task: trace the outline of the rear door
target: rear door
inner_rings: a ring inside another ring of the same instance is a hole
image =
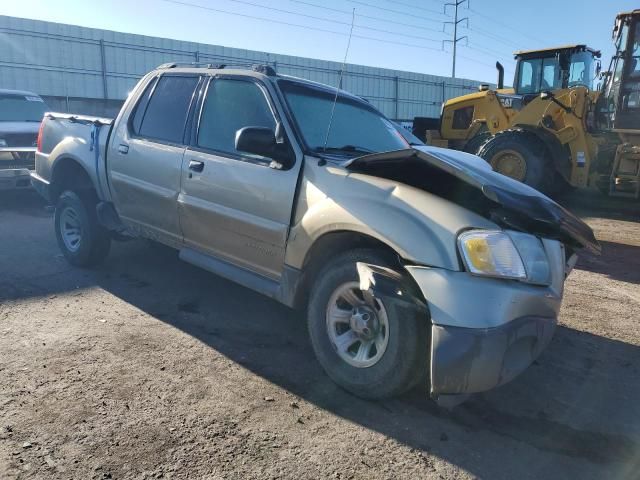
[[[147,236],[170,243],[180,245],[182,240],[177,208],[177,198],[180,191],[181,169],[185,146],[184,136],[190,109],[194,107],[197,88],[201,79],[198,75],[165,74],[155,78],[149,83],[129,116],[129,121],[124,125],[119,125],[109,146],[110,174],[111,189],[119,215],[128,226],[141,231]]]
[[[194,133],[191,146],[186,150],[183,166],[182,190],[179,199],[180,217],[185,243],[192,247],[264,276],[278,280],[283,269],[285,248],[301,159],[289,170],[279,170],[270,167],[271,159],[239,152],[235,148],[235,135],[238,130],[246,126],[276,128],[278,115],[265,85],[249,77],[235,77],[211,78],[199,112],[199,124]]]

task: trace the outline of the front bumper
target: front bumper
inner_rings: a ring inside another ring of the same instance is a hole
[[[530,316],[516,319],[500,327],[488,329],[479,329],[432,325],[431,346],[431,395],[469,394],[486,391],[509,382],[525,370],[540,354],[552,339],[557,323],[556,317],[542,317]]]
[[[14,168],[10,169],[0,169],[0,191],[30,188],[31,186],[30,176],[31,172],[28,168]]]
[[[426,299],[431,320],[430,379],[432,396],[470,394],[489,390],[510,381],[524,371],[540,354],[549,343],[554,333],[561,304],[566,270],[564,248],[559,242],[544,239],[543,243],[551,268],[551,286],[538,286],[516,281],[473,276],[465,271],[453,271],[437,268],[410,266],[406,268]]]

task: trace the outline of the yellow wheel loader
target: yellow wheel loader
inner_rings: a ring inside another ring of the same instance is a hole
[[[595,122],[595,130],[603,137],[595,169],[598,185],[604,191],[613,196],[624,196],[639,199],[640,195],[640,8],[631,12],[622,13],[617,16],[613,31],[616,53],[612,59],[605,81],[596,105]]]
[[[427,143],[477,154],[489,162],[495,170],[548,193],[558,193],[569,187],[597,186],[609,193],[638,195],[639,176],[637,160],[639,100],[637,65],[640,10],[617,15],[614,31],[617,52],[612,62],[612,71],[601,75],[605,80],[602,89],[594,89],[593,84],[600,71],[600,52],[583,45],[569,45],[555,48],[515,52],[517,62],[513,88],[503,88],[504,68],[498,63],[498,87],[495,91],[481,85],[479,92],[451,99],[443,104],[439,130],[426,131]],[[628,123],[635,118],[635,128]]]

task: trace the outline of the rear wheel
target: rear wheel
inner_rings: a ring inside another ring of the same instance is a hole
[[[308,311],[308,326],[312,345],[319,362],[332,380],[348,391],[360,397],[375,399],[398,395],[426,379],[428,338],[427,319],[385,303],[384,299],[365,296],[360,289],[356,263],[360,261],[386,267],[392,264],[384,256],[373,250],[362,249],[349,252],[339,256],[322,270],[313,286]]]
[[[497,134],[486,142],[477,153],[490,164],[494,170],[543,192],[549,192],[556,174],[547,158],[545,146],[534,136],[518,130],[508,130]]]
[[[95,208],[97,201],[93,192],[88,191],[82,192],[64,191],[59,198],[55,213],[55,228],[57,241],[60,249],[68,261],[75,266],[84,267],[94,266],[104,260],[110,250],[111,238],[108,231],[99,224]]]

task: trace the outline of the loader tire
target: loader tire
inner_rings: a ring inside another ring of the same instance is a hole
[[[526,184],[544,193],[550,193],[556,173],[549,160],[545,146],[537,137],[521,130],[507,130],[497,134],[486,141],[477,154],[488,162],[495,171]]]

